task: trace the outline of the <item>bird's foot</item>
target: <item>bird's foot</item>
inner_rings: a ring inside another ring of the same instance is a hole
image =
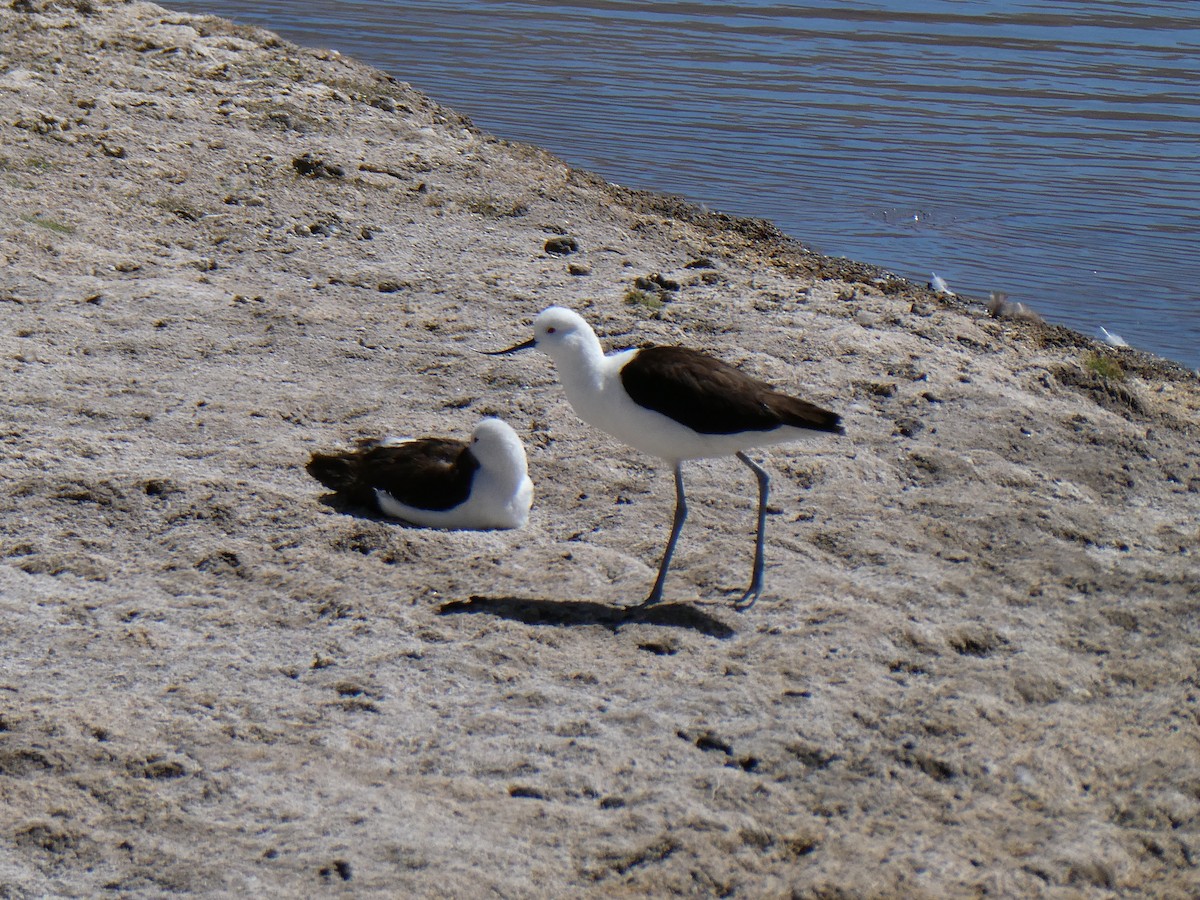
[[[737,612],[744,612],[752,608],[762,593],[762,585],[752,584],[745,592],[739,600],[735,602],[734,607]]]
[[[659,576],[654,584],[650,593],[644,601],[635,608],[643,608],[651,606],[661,601],[665,579],[665,572],[660,572]]]

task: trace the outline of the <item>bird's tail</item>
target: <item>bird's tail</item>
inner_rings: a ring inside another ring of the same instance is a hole
[[[307,473],[332,491],[343,492],[351,491],[356,487],[357,474],[352,455],[348,454],[326,453],[313,453],[306,467]]]
[[[803,400],[786,395],[778,394],[773,399],[774,410],[784,424],[815,431],[831,433],[841,435],[845,433],[841,418],[838,414]]]

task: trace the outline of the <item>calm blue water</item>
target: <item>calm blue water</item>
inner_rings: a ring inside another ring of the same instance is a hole
[[[1200,367],[1200,2],[1103,0],[824,0],[796,3],[588,0],[456,2],[361,0],[350,2],[191,0],[173,6],[267,27],[300,44],[334,48],[390,72],[502,137],[538,143],[574,164],[626,185],[676,193],[726,212],[763,217],[820,251],[862,259],[924,282],[934,270],[958,292],[980,297],[1001,289],[1052,319],[1093,335],[1101,324],[1136,346]]]

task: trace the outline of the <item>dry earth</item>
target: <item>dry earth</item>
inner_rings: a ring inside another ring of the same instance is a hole
[[[219,895],[917,897],[1190,897],[1200,895],[1200,626],[1197,618],[1200,388],[1184,368],[1035,322],[991,319],[982,309],[856,263],[815,255],[770,227],[607,184],[537,149],[496,140],[407,86],[336,54],[299,49],[267,33],[143,4],[18,0],[0,7],[0,398],[0,897]],[[554,302],[584,311],[610,346],[687,341],[844,414],[847,437],[760,453],[773,475],[766,597],[748,614],[732,611],[753,552],[753,479],[734,459],[690,465],[692,511],[662,607],[624,611],[649,589],[674,500],[668,472],[575,419],[544,356],[492,359],[472,352],[525,340],[531,315]],[[526,439],[537,496],[530,526],[518,532],[458,533],[416,529],[331,506],[302,469],[308,453],[383,432],[462,435],[483,413],[502,414]],[[675,287],[626,302],[637,278]],[[560,236],[576,241],[576,253],[546,252]]]

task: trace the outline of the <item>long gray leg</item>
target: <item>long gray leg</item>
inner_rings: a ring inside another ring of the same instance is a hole
[[[687,510],[682,473],[682,463],[676,463],[674,471],[676,494],[676,505],[673,520],[671,534],[664,553],[656,581],[649,595],[642,605],[647,606],[658,602],[661,598],[663,587],[672,556],[679,536],[687,516]]]
[[[754,462],[742,451],[738,451],[736,456],[753,471],[758,481],[759,495],[757,536],[752,579],[749,587],[737,603],[736,607],[740,612],[749,609],[761,595],[763,585],[766,509],[769,484],[769,477],[766,471]]]

